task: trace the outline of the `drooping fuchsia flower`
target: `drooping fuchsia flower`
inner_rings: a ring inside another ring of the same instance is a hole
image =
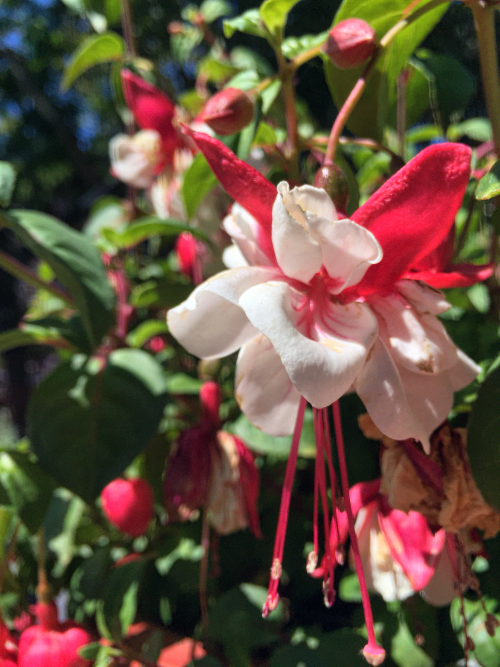
[[[110,141],[111,172],[114,176],[124,182],[138,188],[148,188],[156,175],[164,170],[175,171],[176,162],[184,162],[183,153],[186,152],[192,155],[188,142],[181,132],[176,117],[176,109],[174,103],[162,91],[127,69],[121,71],[122,86],[126,103],[141,131],[133,135],[119,134]]]
[[[187,520],[202,507],[206,508],[209,522],[218,533],[224,535],[249,527],[256,537],[261,537],[257,505],[259,490],[259,473],[251,453],[243,442],[231,433],[222,430],[219,415],[221,392],[219,386],[214,381],[208,381],[200,389],[202,416],[199,423],[183,431],[173,446],[168,460],[164,483],[164,500],[170,521]]]
[[[442,294],[410,278],[449,236],[470,175],[470,150],[461,144],[442,144],[429,147],[393,176],[348,220],[338,220],[335,208],[325,191],[309,186],[291,189],[285,181],[276,187],[214,139],[200,133],[190,132],[226,190],[239,204],[223,225],[237,247],[225,255],[233,268],[211,278],[197,288],[187,301],[168,312],[170,331],[192,353],[202,358],[221,357],[241,348],[237,363],[236,394],[239,404],[250,421],[272,435],[291,434],[301,395],[316,408],[328,406],[354,386],[376,424],[385,434],[396,439],[415,438],[427,447],[429,434],[446,418],[453,402],[453,392],[469,384],[480,369],[453,344],[436,316],[449,307]]]

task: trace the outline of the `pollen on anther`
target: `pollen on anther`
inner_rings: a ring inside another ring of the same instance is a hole
[[[277,580],[281,577],[282,571],[282,567],[281,563],[278,559],[274,559],[272,564],[271,571],[271,579],[273,580]]]
[[[308,574],[312,574],[315,570],[317,566],[318,560],[318,555],[315,551],[311,551],[308,555],[306,565],[306,571]]]

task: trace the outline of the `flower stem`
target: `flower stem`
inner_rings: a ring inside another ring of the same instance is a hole
[[[493,7],[485,6],[476,1],[471,3],[476,29],[483,85],[487,109],[492,128],[496,156],[500,158],[500,88],[495,31],[495,16]]]
[[[323,43],[310,49],[298,55],[291,61],[290,66],[292,71],[296,71],[299,67],[313,58],[321,55],[321,50]]]
[[[381,39],[379,47],[375,52],[341,108],[333,124],[325,156],[324,165],[333,164],[339,139],[347,121],[364,91],[367,83],[379,59],[386,49],[405,28],[426,13],[448,0],[429,0],[431,1],[419,8],[406,17],[397,22]]]
[[[368,659],[367,654],[374,657],[379,651],[384,651],[378,646],[374,630],[373,616],[362,563],[356,534],[354,526],[354,520],[350,498],[348,477],[339,404],[337,400],[332,406],[333,412],[335,434],[345,509],[347,516],[352,549],[359,581],[368,638],[368,643],[364,650],[365,658]]]
[[[76,307],[72,298],[66,291],[54,284],[46,282],[39,278],[35,272],[24,265],[16,259],[4,252],[0,250],[0,268],[4,270],[20,280],[37,289],[44,289],[62,301],[71,308]]]
[[[136,50],[131,10],[129,0],[120,0],[122,29],[125,43],[125,49],[127,58],[134,58],[136,55]]]
[[[205,632],[208,628],[208,614],[207,591],[208,568],[210,536],[210,527],[208,519],[208,512],[206,507],[203,512],[202,525],[202,533],[201,542],[203,553],[200,564],[199,587],[200,606],[202,621],[202,627]]]
[[[285,109],[285,116],[287,132],[287,138],[285,154],[288,162],[289,173],[290,179],[299,180],[298,145],[298,131],[294,89],[293,84],[293,71],[289,66],[286,61],[281,50],[281,40],[280,38],[275,46],[275,53],[278,65],[278,74],[282,84],[282,91]]]

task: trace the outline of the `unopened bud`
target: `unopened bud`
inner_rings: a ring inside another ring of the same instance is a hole
[[[202,386],[200,390],[200,399],[202,406],[204,418],[216,427],[220,425],[219,411],[222,400],[222,393],[218,384],[213,381],[207,381]]]
[[[364,20],[356,18],[350,18],[340,22],[332,28],[323,49],[335,66],[341,69],[348,69],[356,67],[360,65],[373,55],[377,47],[377,39],[375,30],[367,23]]]
[[[241,90],[233,88],[226,88],[213,96],[206,104],[201,115],[201,120],[207,124],[212,130],[218,134],[224,136],[230,135],[240,131],[252,121],[254,113],[254,103],[248,94]]]
[[[316,173],[313,183],[313,187],[321,188],[325,190],[332,200],[337,210],[344,216],[349,198],[349,190],[346,177],[342,169],[335,164],[321,166]]]

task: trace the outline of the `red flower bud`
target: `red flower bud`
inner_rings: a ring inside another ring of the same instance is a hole
[[[213,381],[206,381],[200,389],[200,399],[202,406],[203,414],[203,418],[208,421],[217,428],[220,424],[219,410],[222,399],[222,393],[218,384]]]
[[[201,114],[201,120],[217,133],[223,136],[230,135],[238,132],[245,127],[252,121],[254,112],[254,103],[248,94],[241,90],[233,88],[226,88],[213,96],[206,104]]]
[[[101,494],[102,508],[107,519],[124,533],[133,537],[137,537],[144,534],[152,518],[154,503],[154,498],[151,486],[144,480],[140,478],[128,479],[119,478],[112,481],[105,487]]]
[[[175,252],[180,271],[194,282],[198,284],[201,282],[201,275],[200,261],[198,257],[198,250],[196,240],[190,232],[183,232],[178,236],[175,246]]]
[[[377,47],[377,39],[375,30],[367,23],[364,20],[356,18],[350,18],[340,22],[331,29],[328,39],[323,48],[335,66],[341,69],[348,69],[356,67],[360,65],[373,55]]]
[[[314,187],[321,188],[325,190],[332,200],[338,212],[340,217],[346,217],[346,209],[349,198],[349,190],[346,177],[342,169],[335,164],[321,166],[316,173],[313,183]]]
[[[35,613],[39,621],[39,625],[32,626],[25,630],[21,636],[19,644],[18,661],[18,667],[45,667],[49,665],[53,667],[87,667],[91,665],[91,661],[81,658],[78,654],[79,649],[92,641],[92,637],[82,628],[72,621],[59,623],[57,617],[57,610],[55,604],[51,603],[38,603],[35,607]]]

